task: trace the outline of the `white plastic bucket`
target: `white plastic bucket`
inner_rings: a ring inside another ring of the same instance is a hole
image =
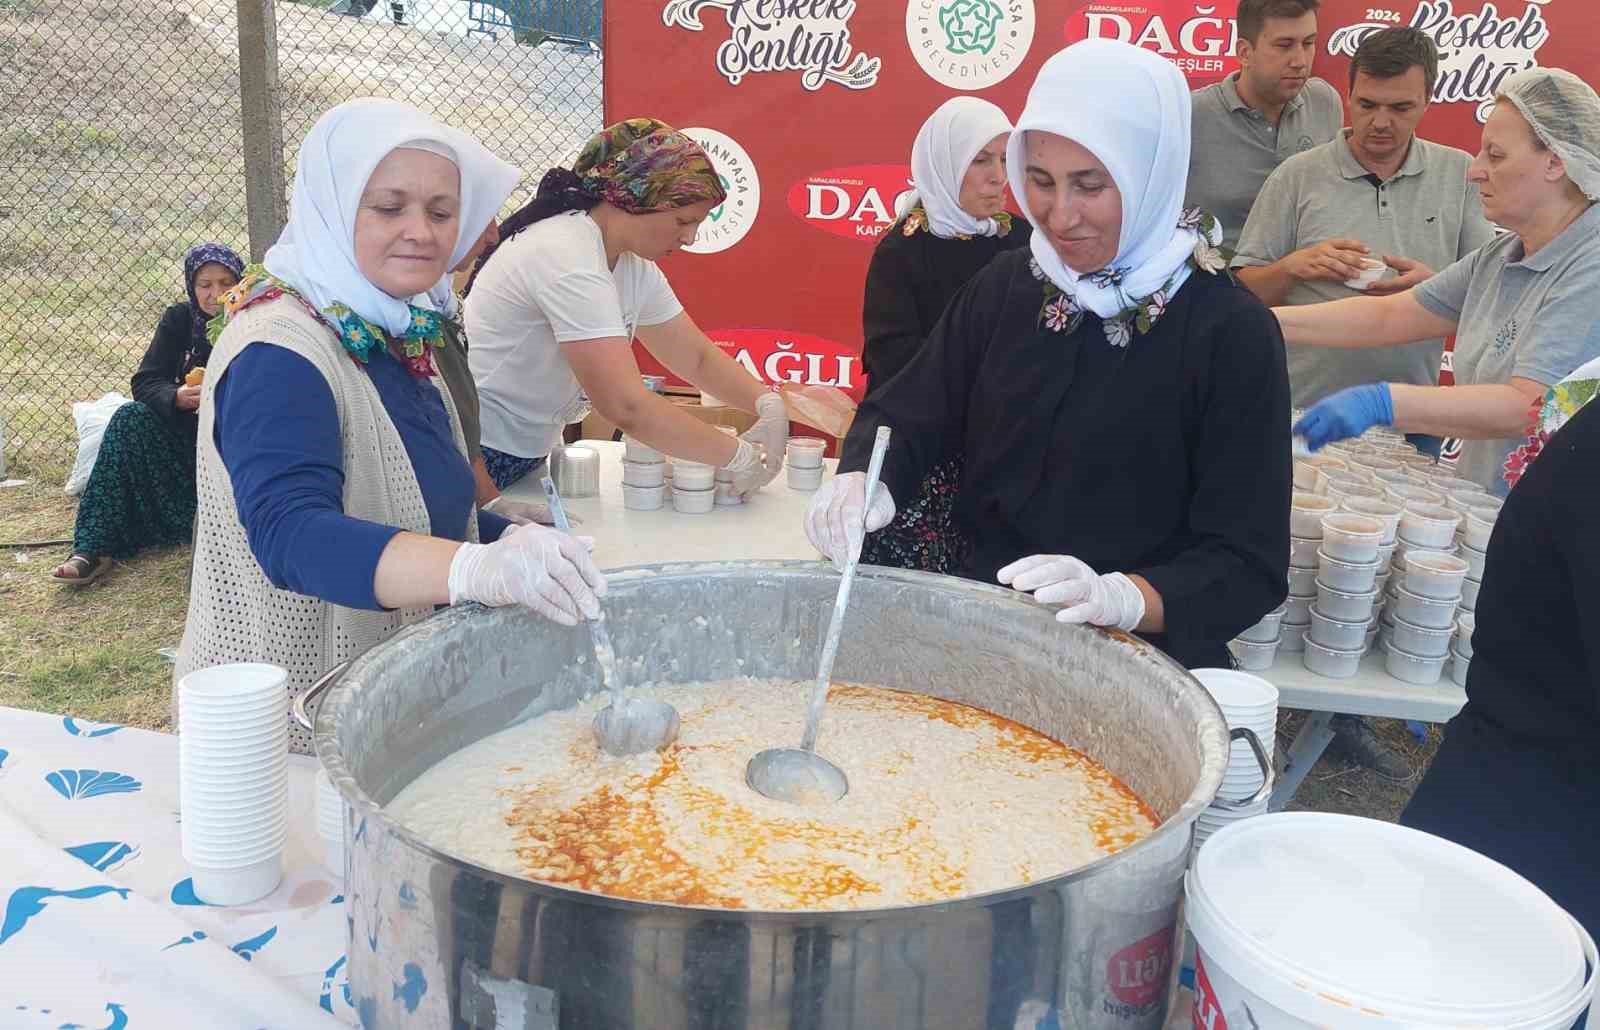
[[[1260,816],[1217,828],[1187,873],[1186,919],[1197,943],[1195,1027],[1207,1030],[1257,1026],[1263,1030],[1482,1027],[1559,1030],[1572,1026],[1594,998],[1597,958],[1594,942],[1575,921],[1532,884],[1503,866],[1454,843],[1398,825],[1334,814],[1299,812]]]

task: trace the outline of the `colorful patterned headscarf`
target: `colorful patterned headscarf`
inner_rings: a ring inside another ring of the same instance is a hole
[[[1504,464],[1503,477],[1510,487],[1515,487],[1531,463],[1539,456],[1549,439],[1600,393],[1600,358],[1581,366],[1547,391],[1532,407],[1527,441],[1509,454]]]
[[[633,118],[609,126],[588,141],[572,167],[586,192],[632,214],[655,213],[706,202],[718,205],[726,200],[726,190],[705,151],[690,137],[653,118]]]
[[[231,271],[236,279],[242,277],[245,263],[234,250],[220,243],[206,242],[190,248],[185,255],[183,272],[187,296],[191,312],[191,339],[189,349],[190,354],[209,352],[210,345],[207,336],[207,325],[211,317],[204,312],[198,301],[195,286],[195,281],[199,271],[205,264],[216,264]]]

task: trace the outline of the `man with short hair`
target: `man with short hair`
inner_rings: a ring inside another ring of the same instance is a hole
[[[1226,247],[1235,246],[1256,197],[1269,175],[1288,157],[1334,139],[1344,123],[1339,93],[1328,82],[1310,75],[1317,48],[1319,0],[1240,0],[1236,17],[1240,70],[1215,84],[1192,92],[1192,141],[1186,207],[1198,207],[1219,218]]]

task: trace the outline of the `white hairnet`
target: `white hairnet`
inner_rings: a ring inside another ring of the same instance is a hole
[[[1561,69],[1533,68],[1513,75],[1504,82],[1499,94],[1512,102],[1528,122],[1539,139],[1563,160],[1567,175],[1590,201],[1600,201],[1600,95],[1578,76]]]

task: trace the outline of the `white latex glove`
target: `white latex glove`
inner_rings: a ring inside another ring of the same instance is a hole
[[[827,481],[814,495],[806,513],[805,531],[810,542],[842,572],[850,557],[859,555],[866,533],[880,530],[893,520],[896,510],[895,503],[886,485],[879,481],[870,510],[866,509],[865,487],[866,473],[858,471],[838,475]]]
[[[740,437],[763,451],[763,460],[769,472],[775,477],[781,470],[786,456],[786,446],[789,435],[789,420],[785,403],[780,394],[771,391],[761,394],[756,404],[758,420],[754,426]]]
[[[1085,563],[1071,556],[1059,555],[1034,555],[1005,566],[997,574],[998,582],[1032,594],[1040,603],[1065,605],[1055,616],[1062,623],[1085,623],[1133,631],[1145,615],[1144,597],[1132,581],[1122,573],[1097,574]]]
[[[757,446],[750,441],[740,438],[734,458],[722,469],[732,475],[732,490],[742,496],[753,493],[763,487],[775,477],[776,473],[764,464]]]
[[[518,525],[535,524],[549,526],[554,526],[554,519],[548,505],[542,502],[520,501],[511,499],[502,493],[480,506],[481,510],[493,512]],[[574,524],[581,524],[581,519],[569,514],[569,521]]]
[[[600,614],[599,598],[606,594],[606,582],[590,557],[593,538],[573,536],[532,524],[511,526],[492,544],[463,544],[453,557],[447,581],[451,605],[473,600],[489,606],[521,604],[562,625],[576,626],[581,618],[596,619]]]

